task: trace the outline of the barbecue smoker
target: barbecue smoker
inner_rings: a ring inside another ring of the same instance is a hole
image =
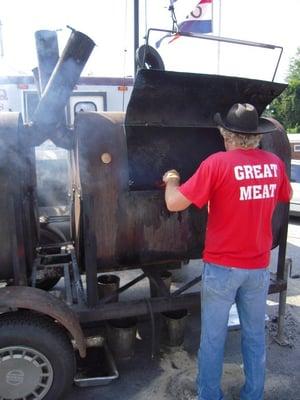
[[[253,103],[261,114],[268,104],[285,89],[285,85],[272,82],[221,76],[181,73],[141,67],[136,77],[133,93],[126,113],[90,112],[77,114],[73,128],[67,128],[64,121],[64,109],[74,86],[94,46],[93,41],[82,33],[73,30],[62,56],[58,58],[57,41],[54,32],[42,31],[36,35],[39,65],[37,77],[41,98],[31,125],[24,125],[19,113],[0,113],[0,186],[0,233],[1,237],[0,274],[0,394],[0,399],[59,399],[72,383],[76,368],[75,353],[84,358],[87,352],[87,341],[82,329],[85,323],[150,314],[153,324],[155,314],[199,306],[199,292],[184,293],[202,279],[199,275],[170,294],[161,276],[161,271],[176,267],[186,268],[185,260],[200,259],[204,245],[207,210],[192,207],[181,213],[169,213],[164,204],[164,192],[161,186],[162,173],[173,167],[179,168],[183,181],[190,176],[201,162],[212,153],[224,150],[221,138],[213,120],[215,111],[224,112],[235,102]],[[36,197],[35,148],[47,139],[70,150],[72,175],[70,241],[64,242],[57,240],[47,244],[41,241]],[[140,299],[112,302],[112,295],[99,300],[97,289],[97,279],[99,272],[120,271],[137,268],[143,272],[117,290],[119,295],[147,277],[156,291],[156,296]],[[279,321],[279,338],[282,334],[287,278],[285,256],[288,219],[288,206],[279,204],[273,218],[274,247],[279,246],[277,272],[272,274],[270,293],[280,293]],[[290,146],[283,128],[275,121],[278,129],[275,133],[264,135],[261,147],[278,155],[285,163],[288,171],[290,163]],[[48,286],[60,276],[64,277],[64,297],[60,298],[38,287]],[[154,50],[146,46],[141,53],[144,65],[163,65]]]

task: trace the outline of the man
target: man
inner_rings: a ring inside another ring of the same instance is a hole
[[[268,267],[272,242],[272,231],[271,227],[272,215],[277,202],[288,202],[291,196],[291,187],[282,161],[275,155],[257,148],[262,135],[276,129],[272,123],[266,119],[258,117],[255,107],[249,104],[234,104],[224,118],[218,112],[214,118],[224,139],[226,151],[213,154],[203,161],[193,176],[180,187],[180,176],[176,170],[167,171],[163,178],[166,185],[165,198],[167,208],[171,211],[180,211],[186,209],[192,203],[200,208],[209,203],[209,211],[203,259],[204,267],[202,279],[201,308],[201,336],[199,354],[198,392],[199,400],[223,400],[221,381],[224,349],[230,307],[236,302],[241,325],[241,343],[245,377],[245,383],[240,394],[240,400],[263,400],[265,368],[265,321],[266,301],[269,284],[269,271]]]

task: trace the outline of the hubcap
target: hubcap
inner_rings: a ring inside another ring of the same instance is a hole
[[[42,400],[51,387],[53,380],[53,370],[50,362],[43,354],[32,348],[19,346],[13,346],[0,349],[0,400]]]

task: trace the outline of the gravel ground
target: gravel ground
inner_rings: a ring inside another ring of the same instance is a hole
[[[134,357],[126,361],[116,361],[120,377],[108,385],[91,388],[74,388],[66,400],[92,399],[111,400],[157,400],[196,400],[195,382],[197,371],[196,359],[199,340],[199,312],[195,311],[188,315],[183,346],[172,347],[162,344],[159,352],[155,358],[151,358],[150,326],[147,320],[138,324],[139,337]],[[268,352],[265,400],[300,400],[300,278],[290,278],[288,285],[287,307],[285,319],[285,345],[279,345],[276,340],[278,304],[278,294],[270,296],[268,300],[267,345]],[[240,333],[238,329],[231,329],[228,334],[225,352],[223,386],[226,400],[239,400],[239,391],[243,383],[242,362],[240,352]],[[300,219],[290,219],[288,239],[287,257],[292,259],[292,276],[300,276]],[[185,274],[193,274],[199,271],[199,262],[194,262],[182,271],[175,274],[175,281],[172,285],[172,290],[176,288],[176,283],[184,279]],[[272,255],[272,268],[275,269],[276,251]],[[140,291],[146,289],[141,287]]]

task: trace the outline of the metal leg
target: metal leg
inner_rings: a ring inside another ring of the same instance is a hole
[[[285,315],[286,311],[287,288],[279,293],[279,297],[278,318],[278,327],[277,334],[275,339],[277,343],[283,346],[288,345],[288,342],[285,337],[284,330]],[[291,265],[292,260],[291,259],[287,259],[285,260],[284,273],[284,277],[283,275],[284,280],[287,280],[288,276],[288,271]]]
[[[277,269],[277,279],[280,279],[287,283],[288,277],[289,259],[286,259],[286,253],[287,239],[288,227],[289,209],[288,205],[284,205],[284,222],[281,228],[279,240],[278,258]],[[284,321],[286,306],[287,287],[285,289],[279,292],[279,298],[278,321],[278,329],[276,339],[277,343],[281,345],[286,345],[287,343],[284,337]]]
[[[284,346],[284,345],[288,345],[288,343],[285,337],[284,330],[284,321],[286,309],[286,302],[287,290],[285,290],[279,293],[279,300],[278,321],[278,327],[277,334],[275,339],[277,343]]]

